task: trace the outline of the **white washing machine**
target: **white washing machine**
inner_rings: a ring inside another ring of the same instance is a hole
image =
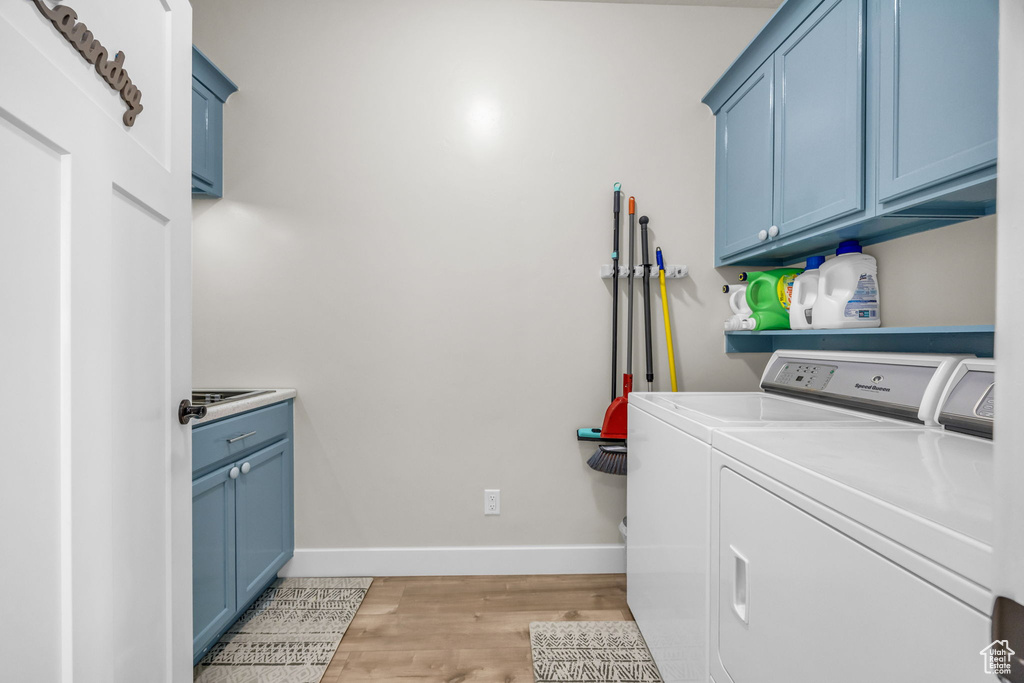
[[[778,351],[772,356],[761,379],[761,392],[632,393],[629,402],[629,450],[627,488],[627,600],[666,683],[709,680],[711,584],[711,502],[712,440],[719,430],[743,428],[785,433],[813,429],[847,432],[883,428],[891,430],[940,430],[935,417],[941,392],[962,356],[800,351]]]
[[[986,671],[982,652],[990,643],[993,514],[992,425],[994,402],[994,362],[972,358],[960,364],[948,382],[935,416],[946,429],[881,427],[857,430],[813,429],[778,431],[739,428],[719,431],[713,435],[711,517],[711,674],[718,683],[909,681],[995,681]]]

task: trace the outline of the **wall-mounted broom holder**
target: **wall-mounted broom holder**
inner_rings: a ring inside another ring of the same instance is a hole
[[[688,267],[684,265],[665,265],[665,279],[680,278],[688,277]],[[603,264],[600,268],[600,277],[603,279],[612,279],[613,273],[613,266],[610,264]],[[619,278],[624,279],[628,278],[629,272],[629,266],[623,265],[619,265]],[[634,268],[634,278],[642,278],[644,265],[636,265]],[[658,267],[653,265],[648,268],[650,268],[650,275],[652,279],[658,280]]]

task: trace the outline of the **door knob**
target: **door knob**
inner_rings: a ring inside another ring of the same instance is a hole
[[[768,231],[768,236],[771,238],[777,237],[780,232],[778,226],[772,225]]]
[[[240,473],[239,467],[235,466],[229,470],[228,475],[230,479],[236,479],[239,477]]]
[[[241,474],[247,474],[251,471],[251,466],[249,462],[246,462],[242,464],[241,469]]]
[[[188,424],[189,420],[194,419],[201,419],[207,416],[207,406],[193,406],[187,398],[180,402],[178,410],[178,417],[179,423],[183,425]]]
[[[758,237],[759,241],[765,241],[768,237],[768,231],[767,231],[763,229],[758,232]]]

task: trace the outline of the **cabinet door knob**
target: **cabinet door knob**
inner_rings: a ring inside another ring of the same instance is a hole
[[[768,236],[772,238],[776,237],[779,233],[779,229],[777,225],[772,225],[768,231]]]
[[[240,471],[239,467],[235,466],[230,469],[228,475],[230,479],[236,479],[240,476]]]
[[[241,469],[241,474],[247,474],[251,471],[251,466],[249,462],[246,462],[242,464]]]
[[[768,236],[768,231],[767,231],[763,229],[758,232],[758,237],[759,241],[763,241],[767,240]]]

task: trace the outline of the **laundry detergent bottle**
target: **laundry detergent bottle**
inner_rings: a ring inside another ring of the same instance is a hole
[[[881,323],[877,263],[874,257],[864,254],[857,240],[848,240],[839,244],[836,257],[825,262],[819,268],[818,295],[813,305],[812,324],[813,329],[861,328],[879,327]]]
[[[740,274],[740,278],[748,282],[746,293],[747,304],[751,310],[751,317],[755,322],[754,330],[789,329],[789,310],[791,299],[793,282],[803,269],[782,268],[765,271]]]
[[[723,285],[723,292],[729,295],[728,299],[733,315],[725,321],[724,328],[727,331],[753,330],[757,324],[751,317],[752,312],[747,304],[746,297],[747,285]]]
[[[812,256],[807,259],[804,272],[797,276],[793,282],[791,305],[789,309],[790,328],[795,330],[812,328],[812,318],[813,306],[818,294],[819,268],[825,261],[825,256]]]

